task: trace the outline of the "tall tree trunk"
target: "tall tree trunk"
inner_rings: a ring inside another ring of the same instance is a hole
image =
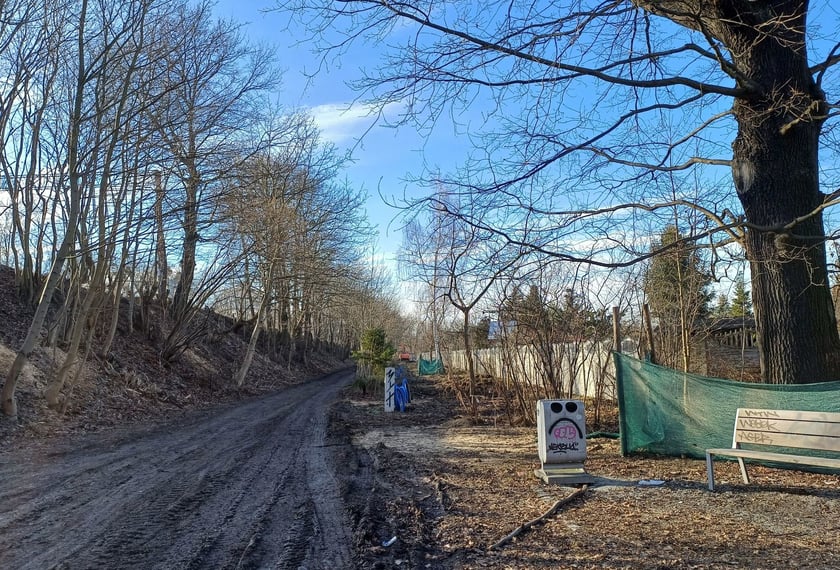
[[[198,189],[200,181],[198,172],[193,161],[189,160],[186,166],[189,175],[185,183],[185,198],[183,228],[184,236],[180,277],[173,298],[173,316],[176,321],[176,325],[183,325],[188,318],[188,309],[191,303],[191,296],[196,264],[196,252],[199,236],[197,227],[198,221]]]
[[[97,350],[97,354],[103,358],[107,358],[115,339],[119,321],[119,315],[123,288],[125,283],[124,264],[118,272],[117,279],[109,293],[111,306],[109,307],[110,313],[107,335],[102,344]]]
[[[827,112],[824,94],[815,83],[809,70],[804,36],[806,4],[789,4],[785,12],[799,16],[767,22],[751,22],[751,26],[730,24],[727,44],[738,68],[747,72],[757,88],[754,96],[736,100],[734,110],[739,128],[733,147],[733,178],[750,227],[746,234],[746,250],[752,273],[752,288],[763,379],[771,383],[806,383],[840,378],[840,344],[827,273],[823,217],[817,212],[824,199],[819,187],[818,147],[820,131]],[[773,11],[756,8],[749,16],[770,15]]]
[[[93,331],[97,318],[102,297],[101,285],[104,275],[97,274],[89,285],[84,297],[82,305],[76,314],[71,327],[70,341],[64,361],[62,365],[48,384],[45,394],[48,406],[54,409],[60,409],[64,404],[61,392],[71,372],[75,369],[84,366],[84,361],[77,358],[83,336],[88,336]],[[86,347],[84,352],[88,353],[89,347]]]
[[[185,201],[183,226],[184,234],[181,262],[181,271],[174,293],[170,312],[172,319],[170,330],[164,341],[161,353],[162,358],[167,361],[171,361],[187,348],[186,341],[187,330],[194,317],[199,306],[194,298],[193,286],[196,266],[196,253],[199,236],[197,229],[198,211],[198,190],[199,178],[194,166],[190,164],[188,168],[191,174],[185,182]]]
[[[263,285],[264,289],[263,296],[255,317],[254,327],[251,334],[245,357],[236,375],[236,383],[238,387],[243,386],[246,377],[253,359],[257,344],[269,304],[274,276],[274,264],[270,263],[267,271],[267,275]]]
[[[236,383],[238,387],[242,387],[244,383],[255,353],[257,344],[263,324],[264,318],[269,301],[270,295],[267,289],[264,294],[255,319],[254,327],[251,334],[245,356],[236,376]],[[268,284],[271,284],[269,279]]]
[[[78,33],[78,77],[75,89],[68,144],[68,159],[67,164],[69,173],[70,201],[66,229],[48,279],[43,287],[37,309],[22,345],[6,377],[1,395],[3,413],[14,418],[17,414],[17,407],[15,397],[15,390],[20,373],[37,346],[52,298],[63,272],[64,263],[72,254],[72,247],[75,242],[81,203],[82,177],[78,168],[78,152],[80,128],[82,117],[82,101],[85,83],[84,38],[87,0],[82,0]]]
[[[163,213],[163,206],[164,192],[162,182],[162,176],[160,171],[155,171],[154,175],[155,183],[155,195],[156,197],[154,207],[156,231],[156,269],[158,281],[158,287],[157,294],[161,309],[161,316],[165,315],[168,298],[168,270],[166,242]]]
[[[0,397],[2,401],[2,410],[5,415],[12,417],[17,417],[17,406],[15,396],[17,381],[21,372],[37,346],[52,298],[63,272],[64,263],[69,256],[73,240],[68,229],[57,255],[48,279],[44,284],[36,311],[23,343],[16,355],[15,359],[7,374]]]
[[[476,387],[476,376],[474,362],[474,357],[470,335],[469,323],[470,309],[465,307],[455,306],[462,311],[463,321],[463,326],[462,331],[464,343],[469,383],[469,410],[470,416],[473,420],[477,418],[477,408],[475,391]]]

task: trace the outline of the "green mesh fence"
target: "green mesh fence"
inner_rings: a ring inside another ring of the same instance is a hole
[[[735,414],[738,407],[836,412],[840,412],[840,381],[801,385],[774,385],[738,382],[684,373],[654,365],[617,353],[613,353],[616,367],[616,386],[618,395],[621,450],[624,455],[636,452],[649,452],[674,456],[705,457],[705,448],[731,446]],[[803,449],[797,453],[809,453]]]
[[[441,359],[426,360],[421,357],[418,362],[418,371],[420,375],[429,375],[440,374],[444,372],[444,367]]]

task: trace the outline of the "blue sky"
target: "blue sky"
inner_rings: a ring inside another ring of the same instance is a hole
[[[219,0],[215,10],[218,16],[246,24],[244,31],[249,38],[276,47],[278,64],[284,70],[282,90],[278,94],[281,104],[292,109],[305,109],[314,117],[324,139],[332,142],[342,151],[353,148],[353,162],[344,173],[353,188],[362,188],[368,193],[367,212],[369,221],[379,228],[378,255],[392,262],[402,240],[398,210],[388,207],[380,196],[401,198],[405,192],[415,196],[423,191],[405,182],[406,175],[420,175],[424,164],[442,169],[453,169],[458,161],[460,151],[465,152],[466,145],[459,145],[453,127],[439,123],[433,137],[427,140],[408,127],[398,129],[375,123],[375,118],[359,103],[353,103],[357,95],[346,83],[359,76],[361,67],[374,67],[380,55],[367,48],[354,48],[349,55],[312,78],[307,77],[319,68],[320,58],[307,46],[298,44],[307,36],[303,30],[298,34],[283,29],[288,19],[282,14],[260,11],[271,7],[271,0]]]
[[[381,124],[371,126],[375,120],[362,105],[353,102],[359,95],[346,83],[361,76],[361,67],[371,71],[380,63],[384,54],[367,44],[352,45],[349,52],[339,61],[331,60],[328,69],[323,69],[321,58],[306,41],[309,31],[288,29],[289,15],[269,11],[274,5],[273,0],[218,0],[215,11],[219,17],[232,19],[244,25],[244,33],[254,41],[269,44],[275,48],[279,66],[284,70],[283,87],[278,96],[281,103],[290,109],[303,109],[314,117],[324,137],[342,150],[353,148],[353,163],[346,168],[345,175],[350,184],[368,192],[367,217],[379,230],[378,255],[391,263],[399,249],[402,237],[398,210],[389,207],[381,197],[399,200],[404,194],[414,198],[429,190],[416,187],[405,181],[406,177],[423,175],[424,169],[451,172],[466,160],[473,144],[462,134],[457,134],[446,113],[442,113],[430,138],[423,138],[410,127],[391,128]],[[580,80],[565,94],[570,113],[565,129],[580,118],[576,105],[589,104],[597,89],[588,92],[586,80]],[[574,184],[578,179],[564,171],[575,168],[576,162],[545,172],[563,182],[567,175]],[[581,126],[596,131],[604,127],[604,118],[595,113],[583,114],[596,122]],[[601,184],[594,184],[595,196],[601,199],[596,205],[606,205],[611,196]],[[724,130],[718,154],[725,157],[729,151],[731,130]],[[553,196],[552,209],[568,207],[562,201],[575,194],[571,191]],[[680,131],[681,113],[671,113],[665,121],[665,127],[674,124],[675,131]],[[460,122],[480,119],[481,110],[473,107],[468,115],[456,118]],[[727,171],[708,180],[716,181],[722,175],[723,185],[730,179]],[[587,187],[574,186],[575,192],[588,193]],[[546,119],[536,116],[537,124]],[[572,236],[570,240],[577,242],[580,237]],[[310,78],[320,67],[322,72]],[[629,233],[626,242],[635,239]],[[644,233],[642,247],[647,237]],[[558,118],[550,115],[552,121]]]

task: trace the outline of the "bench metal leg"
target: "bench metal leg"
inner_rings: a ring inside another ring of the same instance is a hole
[[[712,455],[706,451],[707,476],[708,480],[708,487],[710,491],[714,491],[714,479],[713,464]]]
[[[747,472],[745,463],[743,459],[741,458],[737,458],[739,463],[742,476],[742,479],[744,483],[749,484],[750,481]]]

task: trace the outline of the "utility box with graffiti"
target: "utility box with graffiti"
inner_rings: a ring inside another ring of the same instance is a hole
[[[592,482],[592,477],[585,473],[584,464],[586,457],[586,435],[584,403],[580,400],[538,400],[537,408],[538,452],[542,467],[534,473],[546,482],[565,485],[573,485]]]
[[[396,369],[392,367],[387,367],[385,371],[384,388],[384,412],[394,412],[395,406]]]
[[[407,375],[403,367],[386,367],[384,385],[384,408],[385,412],[392,412],[396,411],[405,412],[407,408],[407,404],[411,401]]]

